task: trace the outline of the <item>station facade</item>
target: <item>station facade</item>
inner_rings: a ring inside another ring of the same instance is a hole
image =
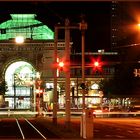
[[[4,96],[3,102],[1,102],[1,107],[5,104],[9,108],[15,110],[36,110],[37,98],[40,98],[39,103],[42,108],[48,110],[53,108],[53,99],[54,77],[54,39],[54,32],[41,22],[35,19],[36,14],[11,14],[11,19],[0,24],[0,67],[1,67],[0,71],[1,81],[5,80],[7,84],[8,89]],[[86,62],[85,67],[86,67],[85,74],[86,87],[87,87],[85,96],[86,98],[86,106],[100,105],[103,102],[105,103],[107,101],[103,101],[103,92],[100,90],[99,83],[102,79],[112,77],[115,72],[115,68],[113,62],[111,65],[105,64],[106,65],[103,70],[104,72],[95,72],[92,68],[87,66],[89,59],[84,62]],[[81,66],[81,53],[73,53],[71,50],[71,63],[77,61],[76,65],[72,66],[70,70],[70,77],[71,84],[70,86],[71,108],[82,108],[82,89],[81,85],[82,81],[81,74],[82,73]],[[65,71],[62,70],[58,72],[57,78],[58,84],[57,90],[58,92],[58,99],[59,109],[65,109]],[[58,58],[59,60],[63,59],[65,51],[65,42],[62,40],[58,40],[57,48]],[[94,53],[85,53],[85,55],[90,56],[108,55],[116,58],[118,54],[114,52],[107,53],[102,50],[100,52]],[[15,38],[18,36],[23,36],[25,40],[22,44],[15,43]],[[71,41],[70,48],[72,48],[74,44]],[[37,91],[38,84],[40,87],[40,91]],[[39,78],[36,76],[39,72]]]

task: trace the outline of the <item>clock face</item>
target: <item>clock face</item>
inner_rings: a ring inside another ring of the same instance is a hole
[[[24,77],[19,74],[15,74],[14,77],[14,84],[17,86],[24,86],[25,85],[26,77]]]

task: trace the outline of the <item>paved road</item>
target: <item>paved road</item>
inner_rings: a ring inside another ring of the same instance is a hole
[[[138,119],[139,118],[134,119],[136,118],[111,118],[107,119],[109,118],[103,119],[104,118],[99,118],[94,120],[94,138],[110,139],[114,140],[112,139],[128,139],[132,140],[136,139],[140,139],[140,118]]]
[[[58,136],[52,128],[51,131],[44,125],[42,124],[47,124],[47,121],[52,119],[47,117],[42,119],[41,118],[37,119],[32,118],[28,119],[27,120],[22,118],[18,119],[12,118],[4,119],[0,119],[0,139],[47,139],[54,140],[62,138],[65,139],[65,135]],[[93,130],[94,138],[93,140],[139,140],[140,138],[140,118],[96,118],[93,120],[94,128],[94,132]],[[71,118],[71,120],[74,131],[78,131],[80,134],[80,117],[73,117],[75,118]],[[58,118],[58,121],[59,125],[64,125],[65,117],[61,117],[63,118]],[[38,123],[42,121],[44,123]],[[38,131],[42,134],[40,134],[36,131]],[[40,136],[43,135],[44,137]]]
[[[94,118],[93,120],[94,132],[93,130],[94,140],[139,140],[140,138],[140,118]],[[72,117],[71,120],[71,122],[73,129],[79,133],[80,133],[80,117]],[[61,126],[63,126],[65,122],[65,117],[63,117],[58,119],[58,124]]]
[[[140,118],[96,118],[93,120],[94,128],[93,134],[94,136],[94,140],[112,140],[124,140],[122,139],[129,140],[140,140]],[[73,123],[72,123],[75,130],[80,131],[80,118],[73,118],[71,119]],[[61,124],[64,120],[62,117],[59,121]]]
[[[0,139],[43,139],[54,138],[58,138],[60,137],[56,135],[50,131],[46,128],[44,128],[41,124],[37,123],[36,122],[34,119],[26,119],[22,118],[18,119],[14,118],[9,118],[5,119],[1,119],[0,122]]]

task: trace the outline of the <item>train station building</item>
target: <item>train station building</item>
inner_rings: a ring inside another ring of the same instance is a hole
[[[1,66],[0,73],[1,81],[5,80],[8,86],[8,90],[4,96],[4,102],[9,109],[18,110],[35,110],[36,103],[37,97],[41,98],[40,106],[48,108],[52,108],[53,104],[53,99],[54,77],[53,71],[54,67],[54,32],[48,26],[37,20],[35,14],[11,14],[11,19],[8,20],[0,24],[0,68]],[[99,83],[103,78],[109,78],[113,76],[115,72],[114,62],[118,56],[118,52],[104,52],[104,50],[99,50],[98,52],[92,53],[85,53],[85,75],[86,87],[85,101],[87,106],[99,104],[103,102],[105,103],[102,98],[104,93],[100,90]],[[70,58],[71,64],[75,64],[70,67],[70,88],[71,108],[82,108],[82,89],[81,85],[82,81],[81,75],[82,71],[81,66],[81,53],[76,53],[72,51],[74,45],[72,41],[70,43],[71,52],[70,53]],[[57,77],[58,82],[57,86],[58,96],[58,100],[59,108],[61,109],[65,108],[65,70],[59,70]],[[90,63],[93,55],[97,60],[100,55],[105,58],[110,57],[112,62],[104,64],[102,71],[94,71],[93,67],[89,67],[89,63]],[[58,40],[57,49],[58,57],[58,61],[64,60],[63,59],[65,51],[65,40]],[[15,42],[16,37],[24,37],[18,40],[19,41],[24,38],[24,43]],[[37,90],[37,86],[40,86],[39,90]]]

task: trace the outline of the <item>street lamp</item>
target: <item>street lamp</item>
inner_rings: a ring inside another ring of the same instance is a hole
[[[136,25],[138,25],[138,27],[140,27],[140,23]]]
[[[24,43],[24,37],[22,36],[18,36],[15,38],[15,42],[18,44],[20,44]]]

